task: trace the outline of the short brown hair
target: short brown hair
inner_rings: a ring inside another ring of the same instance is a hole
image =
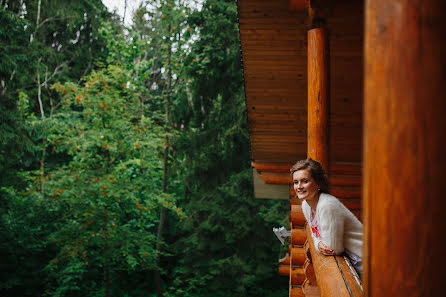
[[[293,176],[294,172],[301,170],[309,169],[311,176],[315,181],[319,187],[321,192],[325,193],[329,193],[328,190],[328,178],[325,172],[320,163],[310,158],[306,159],[300,160],[295,163],[290,170],[291,176]]]

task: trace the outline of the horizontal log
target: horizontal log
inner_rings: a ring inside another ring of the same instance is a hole
[[[330,175],[329,178],[329,184],[331,187],[334,186],[347,186],[360,187],[362,183],[362,179],[361,176],[357,175]]]
[[[293,11],[306,11],[309,7],[310,4],[308,3],[311,1],[307,0],[290,0],[290,10]]]
[[[278,274],[282,276],[290,276],[290,265],[279,265],[278,268]]]
[[[252,161],[251,163],[252,167],[256,168],[257,170],[258,171],[263,172],[261,171],[274,172],[285,172],[289,173],[290,167],[291,169],[292,164],[269,163],[256,162]]]
[[[297,32],[302,32],[301,27],[293,23],[288,20],[281,22],[269,22],[271,21],[267,19],[261,22],[256,22],[255,24],[249,23],[249,20],[242,21],[240,24],[240,29],[243,30],[265,30],[272,29],[279,30],[285,27],[290,27],[288,28],[293,29]],[[299,35],[296,39],[301,38]]]
[[[271,172],[263,172],[258,175],[265,181],[266,184],[274,184],[291,185],[292,183],[292,179],[290,174],[289,173]]]
[[[362,194],[362,191],[360,187],[330,187],[330,194],[338,198],[360,198]]]
[[[335,162],[329,164],[329,175],[361,175],[362,168],[361,163],[351,162]]]
[[[293,123],[303,123],[303,121],[297,117],[291,119],[286,123],[282,121],[279,121],[273,124],[274,119],[267,118],[263,115],[256,114],[248,122],[250,128],[255,130],[251,133],[254,138],[254,141],[260,143],[265,143],[270,145],[267,140],[275,140],[282,142],[295,143],[306,142],[305,133],[299,129],[295,129],[295,135],[290,136],[287,132],[291,132],[292,130],[290,126],[288,126],[290,122]],[[283,117],[286,117],[286,114],[282,114]],[[277,147],[276,150],[280,150]],[[284,148],[283,150],[289,150]],[[280,128],[281,125],[282,131]]]
[[[290,256],[288,252],[283,258],[279,259],[279,265],[290,265]]]
[[[304,244],[306,240],[306,232],[304,228],[293,228],[295,229],[291,229],[291,244],[296,245],[304,245]]]
[[[294,266],[303,266],[305,262],[306,258],[306,254],[304,249],[302,248],[304,247],[292,247],[291,250],[291,264]]]
[[[248,48],[246,47],[242,49],[245,58],[244,60],[248,61],[251,59],[262,57],[266,57],[272,59],[276,61],[283,61],[290,60],[298,56],[305,56],[305,49],[278,47],[266,49],[262,49],[259,47],[255,47],[253,46]],[[284,77],[284,79],[292,79],[288,78]],[[302,65],[306,65],[303,62]]]
[[[290,271],[290,284],[294,286],[301,286],[304,282],[306,278],[304,269],[300,267],[296,268],[292,268]]]
[[[339,199],[348,209],[352,211],[361,210],[362,208],[362,200],[358,198],[352,199],[341,199],[343,198]]]
[[[293,225],[293,227],[302,227],[305,225],[306,221],[305,217],[302,211],[301,205],[291,205],[290,218],[291,221]]]

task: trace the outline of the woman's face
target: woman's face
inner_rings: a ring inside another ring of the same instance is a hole
[[[305,169],[301,170],[293,172],[293,186],[298,198],[301,200],[307,200],[305,201],[313,200],[318,197],[319,193],[318,189],[319,187],[315,181],[312,177],[309,169]]]

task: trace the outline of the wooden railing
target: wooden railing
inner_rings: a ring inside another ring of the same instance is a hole
[[[343,256],[324,256],[315,249],[314,243],[311,237],[311,231],[309,227],[306,228],[308,240],[309,250],[308,250],[313,266],[315,277],[317,281],[317,285],[320,296],[326,297],[351,296],[363,296],[363,291],[361,286],[354,273],[347,263]]]

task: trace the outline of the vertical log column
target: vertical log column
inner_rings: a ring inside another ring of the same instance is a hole
[[[307,139],[308,145],[307,150],[308,157],[320,162],[323,167],[328,171],[328,114],[329,86],[328,63],[328,51],[326,31],[321,28],[316,28],[308,31],[308,134]],[[317,295],[317,292],[313,264],[311,263],[309,251],[307,248],[307,259],[304,266],[306,278],[305,284],[303,289],[306,295]],[[307,240],[312,240],[310,236]]]
[[[326,31],[322,28],[316,28],[308,31],[308,134],[307,138],[308,144],[308,157],[320,162],[324,169],[328,171],[328,126],[329,94],[328,51]]]
[[[365,290],[367,296],[445,296],[445,280],[446,255],[445,251],[446,219],[446,189],[446,67],[446,2],[430,0],[367,0],[366,5],[365,46],[364,150],[363,196],[364,200],[365,242]]]

